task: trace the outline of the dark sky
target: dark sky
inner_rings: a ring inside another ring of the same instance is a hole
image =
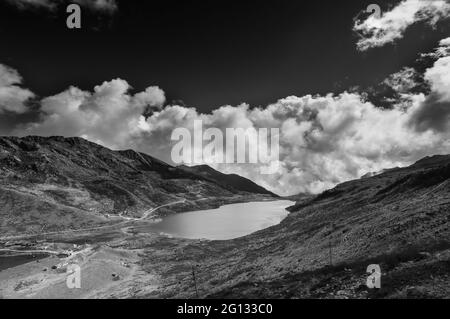
[[[267,2],[250,0],[118,1],[118,11],[112,16],[83,10],[82,30],[68,30],[65,24],[67,15],[63,6],[59,11],[37,10],[20,11],[3,1],[0,5],[0,62],[18,70],[25,80],[24,85],[40,96],[56,94],[71,85],[90,90],[96,85],[116,77],[125,78],[137,91],[151,85],[158,85],[165,91],[169,101],[180,100],[205,112],[226,104],[235,105],[243,101],[255,106],[264,105],[286,96],[334,92],[339,92],[355,85],[368,86],[376,83],[414,61],[418,53],[430,51],[448,31],[441,25],[431,33],[427,28],[411,27],[399,43],[363,53],[356,51],[356,38],[352,32],[353,18],[373,1],[350,0],[340,1],[275,1]],[[397,1],[376,1],[385,10]]]

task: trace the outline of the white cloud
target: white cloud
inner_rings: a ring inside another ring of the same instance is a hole
[[[431,94],[425,98],[422,107],[415,109],[411,119],[411,124],[417,129],[421,131],[432,130],[436,132],[444,133],[450,131],[450,56],[443,56],[436,61],[433,66],[426,71],[423,78],[430,83],[431,89]]]
[[[125,148],[132,143],[133,134],[140,132],[139,124],[143,119],[142,114],[147,106],[161,106],[165,101],[164,92],[157,87],[149,87],[145,91],[133,95],[129,94],[130,86],[125,80],[115,79],[95,87],[93,92],[83,91],[75,87],[71,87],[65,91],[56,95],[45,98],[41,101],[41,120],[18,128],[12,133],[19,135],[49,135],[80,136],[108,147],[115,148]]]
[[[416,109],[422,107],[423,99],[417,98],[415,106],[408,111],[398,109],[388,110],[379,109],[370,103],[363,102],[358,94],[343,93],[337,96],[330,95],[318,97],[309,96],[299,97],[289,97],[271,105],[264,109],[251,109],[246,105],[222,107],[211,114],[198,114],[196,110],[176,106],[168,107],[149,118],[145,137],[136,146],[140,149],[151,153],[168,161],[171,147],[175,143],[170,140],[170,133],[174,128],[185,127],[191,130],[194,119],[202,119],[207,127],[218,127],[224,131],[224,127],[279,127],[281,132],[280,149],[281,172],[273,175],[261,175],[258,165],[247,164],[215,165],[219,170],[229,173],[236,173],[247,177],[268,188],[281,194],[290,194],[298,192],[319,192],[346,180],[357,178],[368,172],[380,170],[387,167],[404,165],[426,155],[450,150],[448,142],[448,133],[430,131],[420,132],[408,123]]]
[[[439,45],[435,50],[434,52],[424,53],[420,54],[421,57],[430,57],[434,60],[439,58],[442,57],[450,55],[450,37],[440,41]]]
[[[448,57],[443,57],[437,60],[432,68],[428,69],[425,73],[425,79],[432,85],[432,90],[440,95],[443,100],[450,100],[450,56],[446,56]]]
[[[434,27],[437,22],[450,17],[450,4],[449,0],[403,0],[390,11],[383,13],[381,17],[377,17],[373,15],[362,21],[356,20],[353,29],[359,34],[360,38],[357,43],[357,48],[362,51],[376,47],[380,47],[393,42],[402,38],[407,28],[418,22],[424,22]]]
[[[382,109],[365,100],[363,93],[352,93],[330,94],[323,96],[292,96],[284,98],[264,108],[252,108],[245,104],[221,107],[207,114],[201,114],[195,108],[173,105],[161,108],[165,101],[164,92],[156,86],[131,95],[129,83],[119,78],[96,86],[92,92],[72,87],[58,94],[42,99],[39,120],[15,128],[10,134],[17,135],[49,135],[80,136],[114,149],[132,148],[152,155],[169,162],[172,148],[177,142],[170,139],[173,129],[184,127],[193,132],[194,120],[202,120],[205,129],[213,127],[225,132],[226,128],[280,128],[280,172],[270,175],[260,175],[261,164],[218,164],[214,167],[226,173],[235,173],[249,178],[271,190],[284,195],[302,192],[320,192],[341,182],[359,177],[367,173],[391,167],[408,165],[424,156],[441,153],[450,153],[450,56],[441,55],[423,75],[431,90],[429,95],[408,93],[408,106],[395,106],[391,109]],[[22,93],[22,97],[8,105],[10,109],[24,111],[23,104],[32,93],[17,86],[22,81],[17,71],[4,67],[0,69],[0,88],[14,88]],[[146,119],[142,114],[150,105],[154,112]],[[440,45],[447,45],[445,39]]]
[[[171,148],[175,142],[169,140],[173,128],[184,127],[192,131],[193,120],[202,120],[206,128],[216,127],[224,131],[228,127],[256,128],[267,127],[280,127],[280,152],[281,170],[275,175],[260,175],[259,165],[243,164],[220,164],[213,166],[223,172],[240,174],[280,194],[291,194],[299,192],[320,192],[341,182],[359,177],[369,172],[379,171],[385,168],[408,165],[425,156],[442,153],[450,153],[450,70],[449,57],[442,56],[424,73],[424,78],[429,84],[431,91],[430,95],[405,93],[409,102],[408,107],[399,104],[391,109],[381,109],[368,102],[358,93],[343,93],[338,95],[290,97],[285,98],[264,108],[250,108],[246,103],[236,107],[224,106],[208,114],[199,114],[196,109],[177,106],[169,106],[154,114],[146,121],[139,138],[134,140],[136,148],[148,152],[168,161]],[[414,84],[411,78],[414,72],[408,69],[403,69],[391,84],[400,86],[399,88],[406,92],[408,87]],[[408,75],[403,82],[399,78],[401,74]]]
[[[448,38],[442,39],[439,44],[440,46],[445,47],[450,47],[450,37]]]
[[[17,71],[4,65],[0,64],[0,114],[6,111],[17,113],[23,113],[27,111],[27,107],[25,105],[26,101],[35,96],[30,90],[24,89],[19,86],[22,82],[22,78]]]
[[[384,84],[390,87],[394,90],[399,93],[405,93],[410,92],[411,89],[418,85],[415,79],[418,75],[416,70],[410,67],[406,67],[398,72],[391,75],[383,81]]]

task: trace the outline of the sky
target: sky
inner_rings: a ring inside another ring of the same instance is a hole
[[[339,183],[388,167],[409,165],[423,156],[449,152],[450,74],[448,51],[450,47],[450,3],[446,0],[421,0],[377,1],[381,15],[377,17],[364,11],[375,1],[226,1],[218,0],[162,1],[76,0],[82,10],[82,29],[66,28],[66,0],[0,0],[0,135],[51,135],[80,136],[114,149],[133,148],[170,162],[171,132],[178,127],[192,128],[194,120],[202,119],[207,127],[280,128],[281,171],[276,174],[261,176],[258,165],[214,165],[222,172],[240,174],[279,194],[288,195],[303,192],[318,193]]]

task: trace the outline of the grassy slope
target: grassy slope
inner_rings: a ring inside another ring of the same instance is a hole
[[[150,296],[169,297],[193,297],[194,293],[191,273],[193,265],[197,265],[197,278],[202,297],[349,298],[384,297],[450,297],[450,156],[425,159],[408,168],[390,170],[378,176],[347,182],[310,200],[301,202],[291,208],[293,212],[281,224],[240,239],[223,242],[184,242],[174,239],[165,239],[148,246],[144,263],[149,270],[156,270],[165,280],[165,285]],[[383,273],[381,290],[368,290],[365,285],[366,269],[369,264],[380,264]]]
[[[113,151],[80,138],[46,137],[29,136],[24,138],[12,137],[0,137],[0,234],[14,234],[26,231],[36,232],[43,228],[49,232],[66,228],[78,228],[107,221],[106,215],[116,215],[120,214],[138,217],[151,208],[164,204],[187,199],[184,204],[159,210],[159,214],[214,207],[220,204],[245,199],[249,194],[230,187],[225,187],[203,177],[171,166],[147,155],[130,150],[122,151]]]

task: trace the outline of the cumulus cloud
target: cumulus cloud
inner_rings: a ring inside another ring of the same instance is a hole
[[[18,127],[13,133],[17,135],[49,135],[80,136],[108,147],[115,148],[126,148],[132,141],[133,135],[140,132],[140,122],[145,121],[142,114],[147,106],[160,106],[165,102],[164,92],[157,87],[149,87],[144,91],[133,95],[128,92],[132,87],[124,80],[116,79],[94,87],[93,92],[85,91],[72,87],[56,95],[45,98],[41,101],[41,114],[40,121]]]
[[[88,8],[94,11],[109,13],[115,12],[118,8],[116,0],[75,0],[71,1],[65,0],[8,0],[8,2],[20,9],[24,10],[29,9],[38,8],[42,8],[50,10],[56,9],[59,5],[73,3],[77,3],[84,7]]]
[[[425,100],[422,107],[416,110],[412,117],[411,122],[418,130],[422,131],[430,129],[440,132],[447,132],[450,128],[450,77],[450,37],[441,41],[439,47],[434,53],[439,57],[431,68],[427,69],[424,75],[424,79],[430,83],[431,89],[431,93]]]
[[[393,42],[402,38],[407,28],[418,22],[424,22],[431,26],[435,26],[437,22],[450,17],[450,0],[404,0],[391,10],[384,13],[379,17],[372,15],[364,20],[356,20],[352,29],[359,34],[360,38],[357,43],[357,48],[362,51],[376,47],[380,47]]]
[[[22,78],[17,71],[4,65],[0,64],[0,115],[6,111],[16,113],[23,113],[27,111],[27,108],[25,104],[30,98],[34,97],[34,94],[30,91],[19,86],[22,82]]]
[[[419,76],[418,72],[414,68],[410,67],[406,67],[398,72],[391,75],[383,81],[383,85],[384,84],[390,87],[395,91],[399,93],[407,93],[411,91],[414,87],[418,86],[417,79]]]
[[[345,92],[339,95],[288,97],[280,100],[264,108],[252,108],[245,104],[237,106],[224,106],[208,114],[200,114],[196,109],[179,106],[169,106],[152,114],[141,126],[142,131],[134,141],[135,148],[148,152],[170,162],[170,151],[175,142],[169,139],[174,128],[184,127],[190,130],[193,137],[193,124],[195,120],[201,120],[205,128],[218,128],[223,132],[230,127],[253,128],[280,128],[280,170],[274,175],[261,175],[259,165],[249,164],[211,164],[215,168],[227,173],[235,173],[249,178],[275,192],[286,195],[301,192],[318,193],[341,182],[359,177],[369,172],[379,171],[385,168],[408,165],[427,155],[450,152],[450,98],[449,94],[450,82],[450,67],[447,56],[440,56],[422,76],[430,88],[430,94],[409,92],[414,83],[415,71],[405,68],[389,79],[390,83],[402,92],[409,101],[408,107],[399,104],[387,109],[378,107],[364,98],[364,94]],[[440,53],[447,41],[441,41]],[[403,73],[404,81],[400,79]]]
[[[428,154],[449,151],[448,133],[428,131],[420,132],[409,124],[412,114],[423,106],[423,99],[418,98],[414,106],[409,110],[398,109],[386,110],[378,108],[368,102],[363,102],[361,96],[355,93],[343,93],[339,95],[291,97],[280,100],[264,109],[257,108],[253,109],[244,104],[236,107],[225,106],[209,114],[198,114],[195,109],[176,106],[167,107],[149,118],[141,141],[136,145],[139,149],[150,151],[168,161],[171,147],[175,144],[170,139],[170,134],[174,128],[183,127],[193,130],[192,126],[193,120],[202,120],[206,128],[216,127],[222,130],[226,127],[241,127],[246,128],[275,127],[280,128],[280,171],[272,175],[260,175],[259,165],[247,164],[217,164],[211,166],[228,173],[236,173],[250,178],[260,184],[281,194],[290,194],[298,192],[310,192],[317,193],[346,180],[357,178],[368,172],[377,171],[384,168],[404,165]]]
[[[450,99],[450,92],[449,88],[450,78],[450,56],[446,56],[448,57],[443,57],[437,60],[432,68],[428,69],[425,74],[425,79],[428,80],[431,85],[432,90],[439,94],[443,99]]]
[[[398,75],[391,78],[391,84],[404,92],[409,102],[407,107],[395,104],[390,108],[381,108],[366,99],[364,93],[348,92],[318,96],[307,95],[286,97],[266,107],[253,108],[246,104],[235,106],[223,106],[207,114],[199,113],[197,109],[179,105],[170,105],[163,107],[165,100],[164,92],[157,87],[150,87],[141,92],[132,94],[131,87],[125,80],[117,79],[100,84],[91,91],[85,91],[73,86],[58,94],[42,99],[40,103],[40,118],[25,125],[18,126],[9,133],[16,135],[49,135],[80,136],[113,149],[132,148],[152,155],[171,163],[171,150],[178,141],[171,140],[172,132],[177,128],[185,128],[194,135],[194,121],[202,121],[204,131],[209,128],[216,128],[225,134],[227,128],[259,129],[264,128],[278,128],[280,133],[280,170],[273,175],[261,175],[261,164],[210,164],[215,168],[226,173],[234,173],[244,176],[277,193],[287,195],[302,192],[318,193],[344,181],[386,168],[408,165],[424,156],[441,153],[450,153],[450,56],[442,54],[449,41],[443,40],[438,50],[441,54],[422,76],[430,89],[426,92],[412,93],[405,89],[412,85],[411,81],[402,82]],[[10,68],[2,67],[0,74],[0,88],[14,88],[22,93],[22,97],[8,104],[8,108],[24,112],[23,104],[33,93],[16,86],[21,83],[21,76]],[[209,143],[205,140],[203,145],[192,145],[193,151]],[[400,73],[413,75],[412,70],[404,69]],[[20,94],[4,95],[17,98]],[[150,114],[145,114],[149,107],[153,109]],[[206,157],[202,161],[209,164]]]

